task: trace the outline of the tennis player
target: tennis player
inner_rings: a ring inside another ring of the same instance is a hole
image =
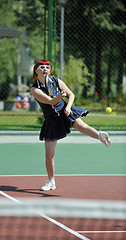
[[[99,132],[93,128],[89,126],[79,118],[85,116],[89,113],[89,110],[84,109],[79,107],[73,106],[74,98],[75,97],[71,90],[69,89],[63,81],[58,78],[50,76],[51,71],[51,67],[52,63],[46,60],[40,60],[34,65],[33,76],[34,85],[31,88],[31,93],[39,104],[42,109],[44,116],[45,120],[40,133],[40,140],[45,142],[46,167],[48,176],[48,180],[45,185],[40,189],[44,191],[53,190],[56,188],[54,173],[55,167],[54,162],[55,148],[58,140],[65,137],[70,131],[71,127],[74,128],[82,133],[99,140],[106,146],[110,146],[111,142],[107,133],[105,132]],[[66,101],[64,101],[63,97],[67,97],[69,99]]]

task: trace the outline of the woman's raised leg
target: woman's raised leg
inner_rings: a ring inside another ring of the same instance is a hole
[[[93,128],[89,126],[79,118],[77,118],[74,122],[72,127],[84,134],[85,134],[93,138],[98,139],[99,137],[99,132]]]
[[[109,135],[105,132],[99,132],[93,128],[88,125],[79,118],[77,118],[74,122],[72,127],[84,134],[85,134],[93,138],[100,140],[105,146],[109,146],[111,143],[110,138],[109,140]]]

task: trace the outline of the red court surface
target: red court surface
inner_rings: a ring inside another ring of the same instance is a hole
[[[20,197],[35,197],[39,198],[44,197],[62,198],[87,199],[92,199],[115,200],[126,200],[126,176],[102,176],[98,175],[90,176],[78,176],[74,175],[76,176],[56,176],[56,186],[57,186],[56,190],[51,191],[43,192],[39,190],[47,179],[47,177],[45,176],[14,176],[0,177],[0,191],[3,191],[8,194],[15,198]]]
[[[74,175],[76,176],[56,176],[56,184],[57,188],[53,191],[43,192],[39,190],[43,184],[47,180],[46,176],[0,176],[0,189],[1,193],[4,193],[16,199],[24,197],[29,198],[45,198],[50,199],[54,198],[65,199],[86,199],[107,200],[111,200],[126,201],[126,176],[122,175],[123,176],[108,176],[94,175],[80,176]],[[80,235],[80,237],[75,235],[67,230],[67,231],[48,220],[41,217],[31,219],[24,217],[20,218],[10,217],[11,224],[14,225],[14,229],[12,228],[8,233],[8,229],[6,226],[6,222],[8,222],[8,218],[4,217],[0,217],[0,228],[5,230],[0,234],[0,240],[4,240],[8,239],[19,240],[19,239],[23,240],[61,240],[75,240],[79,239],[102,240],[126,240],[126,224],[124,220],[111,220],[101,219],[103,220],[95,219],[87,219],[55,218],[54,219],[64,225],[69,229],[72,229]],[[0,199],[6,198],[6,195],[0,194]],[[27,236],[23,237],[24,230]],[[34,220],[35,228],[32,224]],[[28,225],[26,230],[26,224]]]

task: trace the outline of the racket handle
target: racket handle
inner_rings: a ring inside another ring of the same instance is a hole
[[[61,92],[60,91],[61,95],[66,92],[62,91]],[[67,95],[64,97],[69,98],[69,96]]]

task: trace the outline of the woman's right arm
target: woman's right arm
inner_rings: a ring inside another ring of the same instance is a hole
[[[40,102],[47,104],[54,105],[58,103],[62,98],[66,96],[66,93],[59,93],[56,97],[52,98],[44,93],[39,89],[34,87],[31,88],[31,93],[34,97],[34,98]]]

